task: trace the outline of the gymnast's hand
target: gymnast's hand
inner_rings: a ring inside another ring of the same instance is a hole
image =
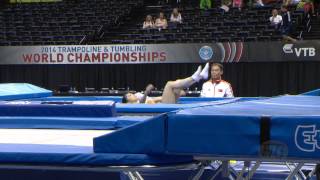
[[[149,94],[154,88],[154,87],[152,84],[148,84],[148,85],[145,90],[145,94]]]

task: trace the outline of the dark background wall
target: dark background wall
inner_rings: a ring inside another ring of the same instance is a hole
[[[77,88],[78,90],[82,90],[86,87],[93,87],[97,89],[104,87],[125,88],[130,87],[130,89],[141,90],[145,87],[147,83],[152,83],[160,89],[165,85],[166,81],[190,76],[195,70],[199,64],[141,64],[137,65],[0,65],[0,83],[26,82],[41,86],[53,90],[58,89],[58,85],[67,84]],[[280,62],[275,63],[234,63],[224,64],[224,79],[230,82],[232,85],[236,96],[270,96],[284,94],[296,94],[318,88],[320,88],[320,63],[316,62]],[[200,88],[203,81],[196,85]]]

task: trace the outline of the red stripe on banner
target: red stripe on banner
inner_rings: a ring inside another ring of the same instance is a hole
[[[239,62],[242,56],[243,50],[243,42],[238,42],[237,45],[237,51],[236,58],[236,62]]]
[[[225,57],[223,61],[224,62],[228,62],[230,58],[231,50],[229,42],[227,43],[223,43],[225,51]]]
[[[233,62],[235,58],[235,54],[237,53],[237,46],[235,42],[232,42],[231,45],[231,58],[229,62]]]

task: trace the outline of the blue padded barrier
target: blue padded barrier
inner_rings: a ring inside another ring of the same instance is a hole
[[[320,160],[320,114],[313,116],[278,116],[272,117],[272,124],[271,131],[270,135],[271,143],[277,144],[278,147],[275,147],[274,151],[282,154],[275,154],[281,157],[288,157],[296,159],[316,159]]]
[[[190,154],[194,155],[199,154],[226,156],[234,155],[235,156],[256,156],[260,150],[260,117],[243,116],[239,117],[231,115],[218,116],[202,115],[193,114],[193,116],[181,114],[172,114],[168,119],[167,141],[166,152],[170,154]]]
[[[98,137],[93,139],[94,149],[94,153],[115,153],[113,152],[122,153],[132,153],[155,154],[163,154],[165,146],[165,135],[166,115],[162,114],[151,119],[126,128],[124,128],[112,133]]]
[[[52,96],[52,91],[48,90],[35,86],[31,84],[25,83],[2,83],[4,84],[0,84],[0,100],[14,100],[21,99],[38,98]]]
[[[30,101],[13,101],[9,102],[0,102],[0,116],[44,116],[77,117],[114,117],[116,114],[115,103],[111,101],[87,102],[89,101],[66,102],[60,103],[62,102],[52,102],[46,103],[48,102]]]
[[[288,150],[284,158],[291,159],[297,159],[320,160],[320,97],[312,96],[281,96],[279,97],[261,100],[231,103],[227,103],[223,105],[211,105],[191,108],[169,113],[136,125],[118,132],[103,136],[94,139],[95,145],[94,150],[97,152],[118,152],[116,151],[135,153],[143,152],[152,154],[157,153],[188,155],[233,156],[231,157],[256,158],[270,158],[273,152],[274,145],[285,145],[280,147],[280,151],[284,151]],[[118,142],[119,139],[127,139],[123,142]]]

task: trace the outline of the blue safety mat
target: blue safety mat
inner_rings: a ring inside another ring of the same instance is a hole
[[[116,109],[118,113],[162,113],[182,109],[195,107],[207,105],[217,104],[230,103],[244,101],[248,101],[260,99],[266,99],[263,97],[252,97],[230,98],[209,98],[187,97],[180,98],[180,103],[176,104],[160,104],[162,103],[154,104],[130,104],[116,103]],[[69,97],[56,97],[40,98],[31,100],[29,101],[34,101],[34,100],[38,101],[53,102],[61,102],[61,103],[65,102],[88,101],[103,101],[110,100],[116,102],[121,101],[121,97],[117,96],[95,96],[79,97],[71,96]]]
[[[85,101],[69,102],[35,101],[9,101],[11,102],[2,101],[0,104],[0,116],[49,116],[72,117],[114,117],[116,114],[115,103],[111,101],[102,101],[97,102],[93,101]]]
[[[34,99],[30,99],[32,102],[32,100],[39,101],[109,101],[120,102],[122,101],[122,97],[120,96],[53,96],[49,97],[39,98]],[[214,98],[194,97],[180,97],[179,100],[179,104],[185,104],[196,103],[207,102],[216,101],[227,100],[234,99],[232,98]],[[263,99],[267,97],[237,97],[236,99],[240,101],[247,101],[252,100]]]
[[[320,96],[320,89],[316,89],[311,91],[310,91],[300,94],[302,95],[315,96]]]
[[[95,145],[95,152],[116,152],[118,151],[134,153],[133,152],[178,154],[220,156],[247,157],[252,157],[257,158],[274,156],[291,159],[307,159],[311,160],[320,159],[320,97],[304,96],[283,96],[268,99],[231,103],[227,103],[223,105],[211,105],[191,108],[165,114],[114,133],[99,137],[94,139]],[[130,140],[114,143],[117,139]]]
[[[52,97],[48,97],[40,98],[30,99],[30,101],[109,101],[120,102],[122,101],[122,97],[120,96],[50,96]]]
[[[53,165],[57,166],[61,165],[63,166],[70,165],[93,166],[123,166],[127,165],[130,166],[153,165],[172,165],[182,163],[189,163],[193,161],[192,157],[188,156],[182,156],[160,155],[156,156],[141,154],[128,154],[114,153],[110,154],[106,153],[93,153],[92,147],[88,146],[78,146],[56,145],[48,145],[26,144],[0,144],[0,163],[19,164],[30,165]]]
[[[259,156],[278,156],[288,158],[320,158],[320,151],[319,147],[320,139],[320,133],[316,134],[320,128],[320,97],[302,96],[282,96],[278,97],[262,100],[235,103],[222,106],[195,108],[182,110],[170,117],[168,121],[168,143],[167,150],[169,153],[198,154],[236,155]],[[208,143],[210,139],[221,139],[212,144]],[[261,142],[262,136],[266,136],[266,142]],[[267,148],[262,151],[261,146]],[[305,147],[305,149],[299,148],[299,146]],[[308,137],[306,133],[311,133]],[[263,151],[267,149],[267,154]],[[265,127],[264,133],[261,133]],[[308,152],[306,150],[314,150]],[[193,128],[197,125],[198,128]]]
[[[155,154],[164,154],[165,148],[165,127],[166,123],[165,121],[167,116],[164,113],[153,118],[129,127],[121,129],[115,132],[95,138],[94,137],[93,144],[94,152],[99,153],[115,153],[113,152],[122,153],[132,153]]]
[[[144,121],[152,117],[150,116],[128,116],[93,118],[95,117],[43,117],[35,116],[37,117],[25,116],[0,116],[0,128],[26,129],[36,129],[34,128],[41,129],[89,129],[96,130],[109,129],[113,129],[122,128],[140,122]]]
[[[19,99],[38,98],[52,96],[52,91],[48,90],[35,86],[31,84],[25,83],[2,83],[4,84],[0,84],[0,100],[15,100]]]
[[[312,116],[316,115],[320,115],[320,111],[318,111],[320,107],[320,97],[306,96],[296,95],[298,96],[291,96],[281,96],[273,98],[266,99],[260,100],[226,104],[223,106],[210,106],[198,108],[186,109],[180,111],[176,114],[193,115],[191,116],[199,115],[212,115],[210,116],[219,115],[239,115],[258,116],[262,115],[269,116],[283,115],[281,116],[299,115]]]
[[[163,113],[178,110],[191,108],[215,105],[221,105],[225,104],[239,102],[244,100],[240,98],[223,98],[225,99],[214,100],[216,101],[201,102],[186,104],[164,104],[160,103],[156,104],[128,104],[118,103],[116,104],[116,108],[117,112],[122,113]]]

